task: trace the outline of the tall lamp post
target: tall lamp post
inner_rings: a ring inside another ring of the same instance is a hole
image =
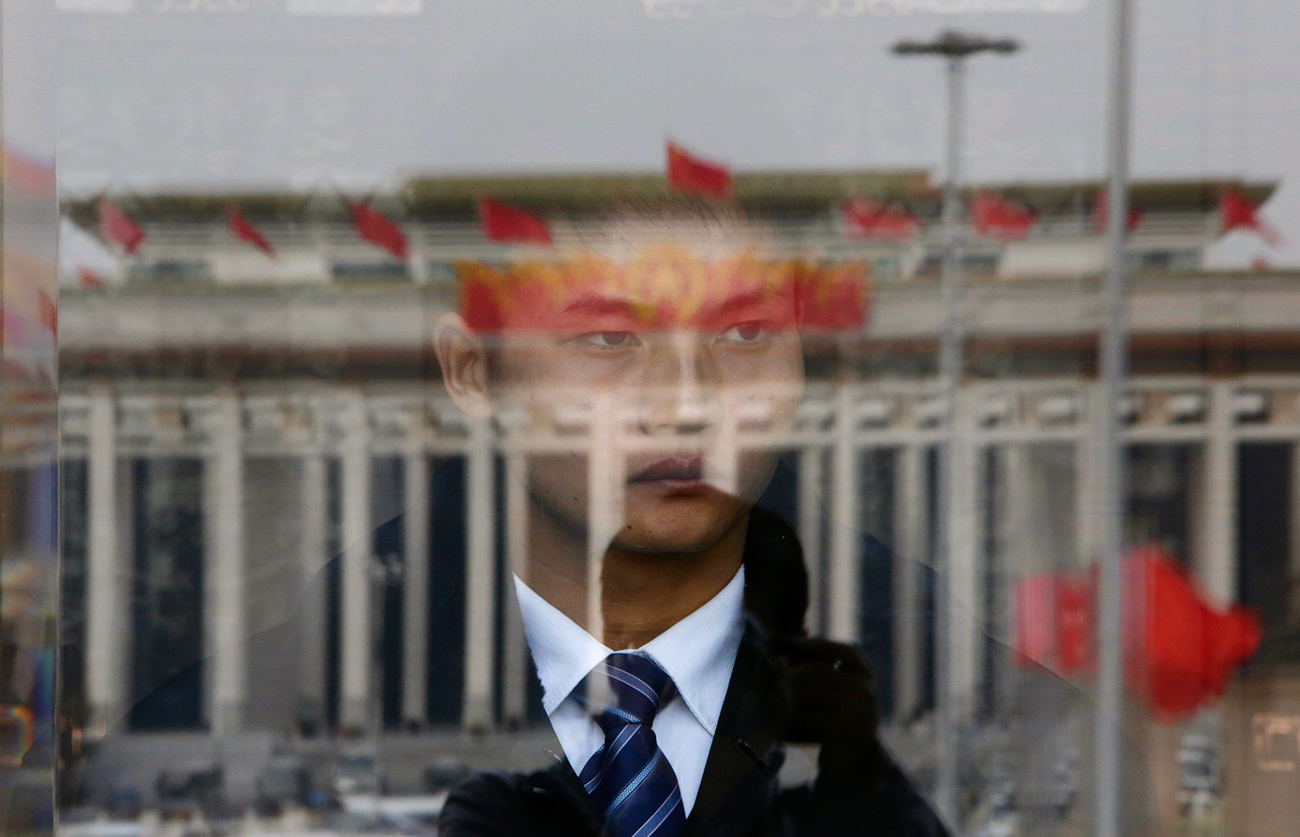
[[[892,53],[902,56],[939,56],[946,60],[948,118],[942,215],[943,257],[941,279],[943,318],[938,363],[947,438],[939,453],[936,541],[936,626],[935,649],[936,686],[935,737],[937,756],[936,806],[941,817],[955,830],[959,829],[956,696],[952,674],[951,623],[955,600],[952,588],[952,487],[959,441],[957,426],[957,397],[964,366],[963,346],[964,338],[960,311],[962,291],[962,241],[960,179],[961,131],[964,119],[964,60],[983,51],[1011,55],[1021,47],[1014,38],[995,39],[948,30],[928,42],[904,40],[893,44]]]
[[[1102,289],[1103,325],[1100,337],[1101,416],[1094,423],[1103,453],[1101,489],[1105,505],[1100,514],[1097,643],[1098,648],[1097,701],[1094,735],[1094,826],[1097,837],[1119,837],[1123,830],[1122,765],[1122,731],[1124,666],[1122,640],[1123,606],[1123,527],[1126,478],[1122,452],[1119,411],[1127,369],[1128,326],[1126,316],[1127,277],[1125,251],[1127,235],[1131,108],[1133,0],[1115,0],[1112,9],[1107,145],[1108,151],[1108,212],[1105,229],[1109,262]]]

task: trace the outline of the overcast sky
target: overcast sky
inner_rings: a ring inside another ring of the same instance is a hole
[[[228,0],[57,0],[60,40],[58,145],[61,183],[67,192],[185,186],[338,184],[367,191],[419,171],[659,169],[666,135],[739,168],[938,167],[943,143],[943,76],[936,60],[893,58],[887,46],[898,37],[929,37],[945,26],[1020,38],[1026,48],[1015,57],[982,56],[970,63],[965,175],[976,181],[1095,178],[1103,176],[1108,5],[1094,0],[701,0],[647,5],[643,0]],[[1286,245],[1274,252],[1244,233],[1224,245],[1224,259],[1244,263],[1263,252],[1276,264],[1300,264],[1300,4],[1290,0],[1138,0],[1134,167],[1135,177],[1243,177],[1283,182],[1264,213],[1286,234]],[[378,11],[417,11],[379,16],[296,14],[349,4]],[[69,10],[104,5],[127,10],[119,15]],[[984,5],[1022,11],[936,12]]]

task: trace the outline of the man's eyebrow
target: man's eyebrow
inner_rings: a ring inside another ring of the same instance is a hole
[[[753,290],[731,296],[714,304],[706,306],[701,312],[701,317],[705,319],[716,319],[723,318],[740,310],[761,305],[769,301],[773,295],[761,290]]]
[[[561,313],[566,314],[573,313],[591,315],[634,315],[636,311],[635,305],[625,297],[615,297],[592,293],[583,293],[564,306]]]

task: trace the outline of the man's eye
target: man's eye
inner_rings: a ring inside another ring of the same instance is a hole
[[[594,332],[577,336],[572,342],[583,346],[604,349],[618,349],[635,347],[640,345],[640,340],[632,331],[605,331],[603,332]]]
[[[754,345],[762,342],[770,336],[770,329],[762,322],[754,321],[737,324],[720,333],[716,339],[720,343],[726,343],[736,345]]]

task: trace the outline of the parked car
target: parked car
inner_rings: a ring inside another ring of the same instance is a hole
[[[309,805],[312,788],[310,773],[297,756],[283,755],[273,757],[271,761],[255,780],[256,798],[259,806],[265,808],[282,806],[288,804]]]
[[[423,788],[428,792],[432,793],[451,789],[467,780],[472,772],[469,767],[459,760],[443,758],[437,760],[423,771],[422,776]]]
[[[339,796],[366,794],[381,794],[385,792],[385,782],[379,771],[378,760],[374,751],[361,751],[345,752],[339,755],[334,764],[332,785],[334,793]]]
[[[156,790],[159,801],[164,804],[174,804],[197,805],[205,808],[222,803],[224,772],[220,764],[214,763],[202,763],[167,768],[159,772],[156,782]]]

